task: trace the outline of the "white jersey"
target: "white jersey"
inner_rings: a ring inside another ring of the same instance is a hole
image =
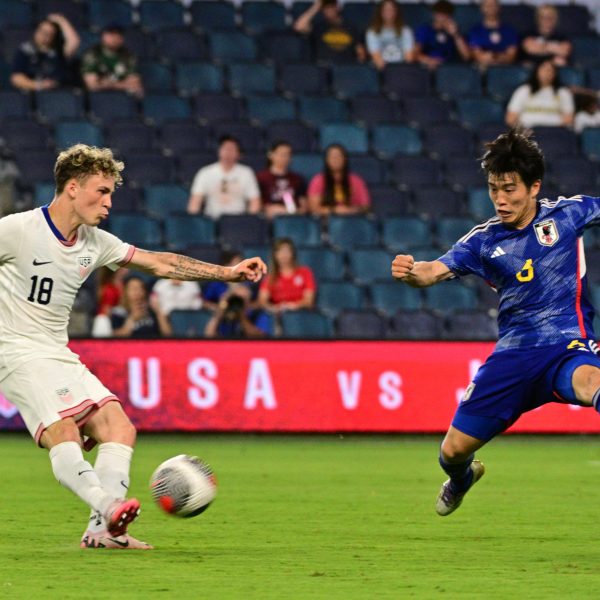
[[[0,218],[0,381],[20,365],[35,358],[54,358],[71,362],[79,358],[66,347],[68,340],[67,327],[71,310],[77,293],[83,283],[95,269],[104,266],[116,269],[130,260],[136,249],[109,233],[91,226],[81,225],[74,240],[70,242],[61,241],[62,236],[52,223],[46,209],[37,209]]]

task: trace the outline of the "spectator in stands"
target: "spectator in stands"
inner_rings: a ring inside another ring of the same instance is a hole
[[[525,36],[521,45],[523,59],[526,63],[533,64],[550,59],[556,67],[567,66],[572,49],[571,42],[563,35],[557,32],[559,17],[557,8],[548,4],[543,4],[536,9],[536,30]]]
[[[231,288],[233,285],[222,281],[210,281],[204,284],[202,291],[203,306],[212,310],[216,310],[221,300]],[[220,263],[225,266],[233,266],[244,260],[240,251],[225,249],[221,254]]]
[[[344,214],[365,212],[371,204],[370,197],[365,181],[358,175],[350,172],[348,155],[346,149],[341,144],[332,144],[325,151],[324,165],[323,172],[314,176],[310,182],[308,190],[308,206],[311,213],[320,215],[335,214]]]
[[[377,6],[366,35],[367,50],[377,70],[383,70],[388,63],[413,62],[415,57],[414,48],[414,38],[412,30],[404,24],[401,9],[395,0],[381,0]]]
[[[310,309],[314,307],[316,290],[316,284],[312,271],[308,266],[297,265],[296,250],[293,241],[288,238],[281,238],[274,241],[270,266],[268,276],[264,278],[260,285],[258,299],[258,305],[266,310],[275,313],[291,310]]]
[[[112,335],[111,314],[114,308],[120,305],[123,291],[123,282],[129,271],[125,267],[114,271],[105,266],[98,270],[97,288],[96,292],[97,308],[96,314],[93,321],[91,333],[93,337],[109,337]]]
[[[22,91],[40,91],[53,89],[73,82],[73,75],[70,69],[70,61],[74,56],[80,44],[79,36],[71,24],[63,15],[54,13],[49,15],[38,24],[31,40],[24,42],[15,53],[12,69],[11,80],[12,85]]]
[[[574,117],[574,99],[570,90],[561,86],[557,70],[553,64],[552,60],[546,60],[538,65],[533,72],[528,82],[518,87],[513,94],[507,107],[506,122],[509,126],[521,125],[528,128],[539,126],[572,126]]]
[[[574,120],[574,129],[576,133],[581,133],[585,128],[592,127],[600,127],[600,104],[598,94],[590,90],[588,91],[590,92],[578,94],[577,99],[578,108]]]
[[[270,319],[261,310],[257,313],[249,310],[251,293],[249,287],[242,285],[236,285],[221,299],[213,316],[206,325],[204,335],[208,338],[261,338],[270,334]]]
[[[302,213],[306,211],[306,185],[304,179],[298,174],[288,169],[292,158],[292,147],[287,141],[275,141],[267,154],[267,168],[257,173],[257,178],[261,194],[263,210],[268,219],[280,214]]]
[[[141,79],[136,70],[136,57],[125,47],[124,30],[119,24],[109,24],[103,28],[99,44],[92,47],[84,55],[82,61],[82,76],[87,90],[92,92],[109,90],[124,91],[138,97],[143,96],[143,88]]]
[[[448,0],[439,0],[432,5],[432,20],[430,24],[424,24],[418,27],[415,33],[416,40],[415,53],[417,61],[432,69],[436,68],[441,64],[458,60],[469,61],[471,56],[470,50],[453,17],[454,13],[454,5]]]
[[[124,282],[123,294],[121,305],[113,310],[111,316],[112,328],[114,337],[145,338],[165,337],[172,335],[172,328],[167,318],[163,313],[156,297],[149,299],[145,283],[140,277],[131,276]]]
[[[196,310],[202,308],[202,299],[200,287],[197,281],[185,281],[170,279],[159,279],[153,286],[150,298],[152,302],[155,298],[162,311],[167,317],[174,310]]]
[[[247,166],[239,164],[241,153],[241,147],[239,141],[231,136],[224,136],[219,140],[218,161],[199,170],[193,181],[190,198],[188,204],[188,212],[192,214],[200,213],[204,208],[204,214],[214,219],[218,219],[221,215],[228,214],[258,213],[261,207],[260,193],[254,172]]]
[[[294,23],[294,29],[300,33],[311,35],[315,49],[317,59],[336,63],[343,62],[366,61],[366,52],[364,46],[360,41],[361,37],[352,27],[344,23],[341,7],[336,0],[316,0]]]
[[[511,64],[516,61],[518,50],[518,35],[514,28],[507,24],[502,22],[500,16],[500,5],[498,0],[481,0],[480,8],[482,15],[482,22],[470,30],[468,37],[468,41],[474,61],[482,67]]]

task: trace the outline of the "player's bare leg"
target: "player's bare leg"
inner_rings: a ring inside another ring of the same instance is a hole
[[[479,461],[474,459],[474,453],[485,444],[485,442],[463,433],[451,425],[441,446],[440,457],[440,465],[451,478],[443,483],[436,502],[436,512],[441,516],[449,515],[459,507],[466,493],[483,475],[485,471],[484,465]]]
[[[84,426],[83,433],[100,443],[94,468],[103,486],[109,493],[118,498],[125,498],[129,485],[129,472],[136,436],[135,428],[118,402],[110,402],[99,409]],[[139,549],[152,549],[150,545],[140,541],[127,534],[127,522],[120,533],[110,535],[106,519],[96,511],[92,510],[88,526],[81,540],[81,547],[90,548]]]
[[[581,365],[573,372],[572,383],[577,400],[588,406],[592,406],[600,413],[600,369],[592,365]]]

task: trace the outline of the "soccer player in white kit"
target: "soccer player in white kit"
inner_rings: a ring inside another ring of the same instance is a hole
[[[188,280],[259,281],[267,269],[260,257],[247,259],[232,267],[214,265],[176,254],[140,250],[95,227],[107,218],[112,205],[111,196],[122,180],[123,163],[114,159],[110,150],[78,144],[59,154],[54,168],[56,194],[49,206],[0,218],[0,390],[19,410],[29,431],[39,445],[48,449],[53,472],[58,481],[82,499],[93,511],[81,542],[83,548],[148,549],[152,547],[128,534],[127,527],[139,514],[140,505],[136,499],[125,499],[129,483],[129,472],[136,432],[117,399],[79,360],[67,347],[67,326],[71,309],[78,290],[94,269],[107,265],[114,270],[125,265],[160,277]],[[97,443],[99,447],[94,467],[84,458],[82,447],[88,449]]]

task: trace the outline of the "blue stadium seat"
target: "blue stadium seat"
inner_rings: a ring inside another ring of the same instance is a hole
[[[522,38],[536,30],[535,21],[535,12],[533,7],[521,4],[509,5],[505,5],[503,4],[501,13],[502,17],[502,21],[512,26],[517,32],[520,38]]]
[[[234,248],[239,248],[244,246],[264,244],[269,238],[268,234],[269,222],[260,215],[242,214],[240,215],[223,215],[219,220],[218,226],[219,232],[219,237],[221,244]]]
[[[75,144],[80,143],[100,147],[104,146],[104,138],[101,130],[98,126],[86,121],[62,121],[55,126],[55,139],[57,150],[63,150]]]
[[[352,172],[353,172],[361,176],[365,181],[369,188],[373,185],[377,185],[385,182],[386,170],[385,162],[371,155],[352,155],[349,160]]]
[[[482,125],[488,123],[504,123],[504,108],[502,104],[488,98],[461,98],[457,100],[457,107],[460,121],[465,125],[473,129],[477,129]]]
[[[276,141],[284,140],[290,143],[294,152],[312,152],[316,147],[315,132],[309,127],[296,121],[282,121],[280,122],[271,122],[266,130],[266,142],[269,147]]]
[[[573,47],[573,60],[576,65],[583,68],[593,68],[600,67],[600,38],[588,36],[578,36],[571,39]]]
[[[115,120],[122,119],[130,119],[137,115],[137,110],[136,103],[132,96],[124,92],[114,91],[107,91],[105,92],[94,92],[88,93],[88,97],[91,115],[96,119],[104,123],[109,123]]]
[[[54,197],[55,193],[55,182],[37,182],[34,187],[33,208],[44,206],[50,203]]]
[[[5,91],[0,91],[0,121],[5,119],[24,118],[28,117],[31,110],[31,100],[29,96],[20,92],[9,90]]]
[[[429,7],[422,4],[412,4],[402,3],[401,8],[404,22],[412,28],[415,29],[420,25],[424,23],[429,22],[431,15]]]
[[[322,96],[301,96],[299,99],[299,118],[304,121],[313,125],[318,126],[325,123],[340,121],[347,121],[348,117],[348,111],[346,105],[341,101],[332,97]]]
[[[598,179],[598,173],[597,166],[586,158],[582,157],[565,157],[561,158],[555,158],[550,165],[551,177],[562,193],[568,197],[576,194],[583,193],[595,187]]]
[[[216,160],[216,155],[214,151],[206,151],[204,152],[190,152],[179,156],[177,162],[178,162],[177,179],[180,182],[184,185],[189,187],[193,180],[199,169],[215,162]]]
[[[382,220],[382,243],[393,252],[404,252],[417,247],[431,246],[432,242],[432,234],[430,226],[427,221],[417,217],[411,216],[392,216]]]
[[[595,89],[600,89],[600,67],[598,68],[591,68],[586,71],[587,83],[588,87]]]
[[[233,93],[238,95],[257,94],[273,94],[275,91],[275,71],[273,67],[259,64],[242,64],[236,63],[229,66],[229,85]]]
[[[332,144],[340,144],[344,146],[349,153],[366,153],[369,147],[367,130],[359,125],[348,123],[330,123],[328,124],[322,124],[320,128],[320,141],[321,149],[325,149]]]
[[[540,191],[538,195],[538,199],[547,198],[552,199],[556,199],[561,194],[560,190],[547,179],[545,179],[542,183]]]
[[[385,314],[391,316],[399,310],[417,310],[421,308],[422,304],[422,298],[420,290],[408,286],[397,281],[382,281],[371,284],[370,289],[371,300],[373,307]],[[390,257],[390,265],[393,258],[394,257]]]
[[[237,31],[216,31],[209,34],[209,42],[212,59],[218,62],[225,63],[232,63],[245,61],[250,62],[255,61],[257,57],[257,49],[255,41],[252,37]]]
[[[372,125],[382,123],[392,122],[396,120],[398,115],[398,108],[397,103],[382,95],[363,95],[351,99],[350,103],[352,120],[365,125]]]
[[[411,156],[401,155],[394,158],[391,171],[392,177],[401,189],[415,189],[420,186],[440,183],[442,179],[442,173],[439,161],[429,157],[421,156]]]
[[[476,224],[473,220],[467,217],[443,217],[437,221],[437,240],[440,245],[445,248],[449,248],[458,240],[468,233]]]
[[[0,29],[3,30],[13,27],[27,27],[32,25],[33,21],[33,15],[32,6],[30,3],[19,0],[2,0],[0,7]]]
[[[108,124],[106,128],[106,139],[108,146],[121,153],[126,153],[132,150],[146,150],[154,147],[155,136],[155,132],[154,128],[139,121],[121,121],[117,120]]]
[[[125,28],[130,27],[133,23],[132,7],[130,3],[122,0],[89,0],[89,20],[90,26],[97,30],[101,30],[104,27],[109,24],[115,23]]]
[[[111,210],[111,214],[128,213],[133,213],[141,211],[143,206],[143,200],[141,192],[139,189],[130,187],[126,185],[118,187],[112,197],[112,201],[113,205]]]
[[[299,215],[280,215],[273,218],[273,238],[291,238],[296,246],[319,246],[321,243],[321,225],[319,220],[311,216]]]
[[[478,4],[457,4],[455,7],[454,18],[458,26],[460,31],[464,34],[468,33],[470,29],[481,22],[481,13]]]
[[[329,241],[332,246],[346,250],[350,250],[358,246],[372,246],[378,243],[379,233],[378,235],[377,221],[366,216],[346,215],[330,215],[328,225],[328,231]]]
[[[79,119],[83,118],[84,114],[83,98],[80,94],[65,90],[55,90],[51,91],[37,92],[35,95],[35,100],[39,116],[42,121],[53,122],[65,119]]]
[[[196,310],[174,310],[169,314],[169,318],[173,331],[174,337],[196,338],[200,338],[204,337],[204,331],[213,314],[212,310],[204,309]]]
[[[417,96],[404,99],[402,115],[407,122],[412,125],[424,128],[428,128],[433,125],[448,123],[451,118],[451,104],[447,101],[432,95],[433,96]]]
[[[371,94],[375,95],[379,93],[379,82],[378,73],[371,65],[334,65],[332,68],[332,90],[339,98],[349,98],[354,97],[360,94]]]
[[[241,8],[242,23],[244,28],[250,35],[259,36],[270,31],[282,30],[286,28],[286,10],[284,5],[273,1],[265,1],[247,0],[242,3]]]
[[[157,54],[161,59],[170,61],[175,64],[182,60],[200,60],[206,58],[206,49],[200,37],[187,28],[178,27],[171,29],[166,29],[161,31],[156,34],[156,48]]]
[[[174,162],[172,157],[168,157],[159,152],[145,150],[139,151],[130,151],[125,157],[126,170],[124,173],[124,177],[128,183],[140,187],[147,184],[156,183],[167,183],[172,181],[174,176]]]
[[[495,211],[493,203],[490,199],[488,189],[485,187],[479,187],[477,188],[473,188],[468,191],[468,203],[469,213],[477,222],[483,222],[495,216]]]
[[[415,261],[424,261],[428,262],[439,259],[443,252],[438,246],[431,246],[427,247],[416,248],[411,251]]]
[[[0,56],[3,56],[10,73],[14,57],[17,50],[21,44],[31,39],[33,34],[33,30],[31,26],[21,27],[15,26],[2,30],[2,43],[0,47]]]
[[[212,123],[216,121],[234,121],[241,117],[243,112],[241,99],[237,98],[233,98],[228,94],[202,94],[195,97],[194,102],[194,116],[204,123]]]
[[[0,124],[0,138],[4,140],[9,150],[15,151],[44,148],[48,147],[50,138],[50,134],[47,127],[30,119],[8,119]]]
[[[503,102],[508,100],[517,87],[526,82],[529,76],[529,70],[524,67],[516,65],[508,65],[504,66],[493,66],[488,69],[487,74],[487,91],[494,99]]]
[[[485,311],[477,310],[456,310],[451,315],[446,318],[444,336],[444,338],[454,340],[464,340],[493,341],[498,338],[498,330],[496,319],[488,315]]]
[[[172,215],[167,217],[164,222],[165,230],[165,241],[168,247],[174,251],[181,251],[190,245],[199,244],[210,244],[215,243],[216,238],[215,231],[215,224],[212,219],[202,216],[189,215]]]
[[[52,177],[56,157],[54,152],[48,150],[36,149],[29,149],[25,152],[20,152],[15,156],[15,160],[20,173],[26,177],[27,184],[34,184],[40,182],[48,182]]]
[[[596,160],[600,159],[600,128],[596,127],[597,128],[585,128],[581,135],[581,143],[584,154],[589,158]]]
[[[485,177],[478,162],[473,158],[460,157],[456,158],[447,158],[445,162],[445,181],[456,189],[467,189],[473,187],[480,187],[485,181]]]
[[[140,24],[142,28],[148,31],[158,31],[162,29],[169,28],[180,27],[184,26],[184,9],[182,5],[172,0],[142,0],[138,7],[140,20]]]
[[[109,219],[109,231],[119,238],[137,247],[146,248],[153,248],[161,245],[162,241],[162,234],[160,224],[156,221],[150,218],[140,215],[111,215]]]
[[[238,139],[244,152],[258,151],[263,149],[263,135],[262,130],[248,123],[237,121],[224,121],[213,124],[213,130],[216,141],[225,135],[232,135]]]
[[[156,46],[154,34],[146,31],[142,31],[139,27],[129,27],[124,30],[125,45],[137,58],[139,62],[149,61],[156,57]]]
[[[365,304],[365,293],[364,289],[352,283],[345,281],[333,280],[335,281],[320,281],[317,291],[317,307],[325,314],[332,317],[336,316],[340,310],[349,309],[361,309]]]
[[[462,193],[448,188],[447,186],[429,186],[416,189],[414,193],[414,207],[416,212],[423,216],[426,216],[434,219],[440,216],[455,216],[464,213],[464,203]]]
[[[310,64],[283,64],[281,71],[279,81],[281,87],[284,92],[295,95],[311,95],[323,93],[327,91],[327,70],[322,66]]]
[[[391,264],[393,257],[390,252],[381,248],[354,248],[349,254],[349,263],[350,273],[358,285],[369,284],[375,281],[388,279],[391,275]]]
[[[151,217],[159,220],[163,220],[171,214],[182,213],[186,212],[189,198],[189,190],[175,184],[150,184],[144,186],[144,206],[146,214]],[[202,243],[197,240],[193,243]]]
[[[346,269],[344,261],[344,253],[333,249],[322,246],[314,246],[310,247],[297,247],[297,254],[298,263],[310,267],[315,277],[319,280],[339,280],[344,279]]]
[[[159,125],[167,120],[190,119],[192,114],[190,104],[188,100],[171,94],[147,94],[142,101],[142,113],[145,119],[150,122]]]
[[[590,15],[586,6],[566,5],[558,5],[557,7],[559,14],[559,31],[564,35],[570,38],[585,33],[591,33],[590,28]]]
[[[372,185],[369,190],[371,195],[371,210],[374,215],[378,217],[405,216],[412,210],[412,194],[406,190],[400,191],[395,187],[388,185]]]
[[[478,157],[483,154],[485,150],[485,144],[494,140],[499,135],[506,132],[507,126],[503,123],[496,122],[498,123],[490,123],[479,126],[476,131],[473,132],[476,141],[475,146],[475,153]]]
[[[560,67],[559,70],[559,79],[562,85],[569,86],[574,86],[585,87],[585,70],[572,67]]]
[[[267,244],[263,243],[261,244],[253,244],[245,245],[242,249],[242,256],[247,257],[254,257],[256,256],[262,259],[265,264],[269,264],[270,259],[271,255],[271,246]]]
[[[389,336],[395,339],[422,340],[434,340],[440,338],[443,330],[443,320],[438,316],[427,310],[400,310],[392,317],[392,331],[390,331]]]
[[[333,334],[333,326],[331,320],[326,316],[317,311],[307,310],[300,310],[296,311],[286,311],[281,314],[282,337],[291,338],[330,338]]]
[[[368,24],[373,17],[374,7],[370,2],[346,2],[343,7],[343,16],[344,22],[359,32],[364,32]]]
[[[309,183],[311,178],[323,170],[323,159],[321,155],[322,154],[306,152],[294,153],[292,161],[292,170],[303,176],[305,180]]]
[[[429,308],[440,313],[447,314],[456,310],[475,309],[477,306],[477,298],[476,293],[473,289],[455,281],[453,282],[446,282],[424,289],[425,299],[425,305]]]
[[[536,127],[534,130],[535,139],[543,150],[546,161],[552,161],[555,157],[566,156],[577,156],[579,153],[579,144],[577,135],[572,130],[562,127]]]
[[[457,124],[453,123],[439,124],[434,127],[428,128],[425,132],[425,150],[432,156],[440,158],[469,155],[473,154],[474,145],[473,134],[469,131]]]
[[[176,156],[191,152],[206,152],[210,147],[210,129],[207,127],[202,127],[196,124],[194,120],[184,121],[168,121],[163,123],[160,132],[160,144],[162,148]]]
[[[467,65],[443,64],[438,68],[435,76],[436,88],[437,93],[444,98],[449,98],[454,99],[467,96],[480,96],[482,92],[481,77],[480,72],[475,68]]]
[[[387,328],[387,320],[374,310],[364,309],[366,310],[343,310],[339,315],[336,322],[336,326],[337,336],[343,339],[385,339]]]
[[[431,76],[429,71],[424,67],[418,65],[404,64],[392,64],[386,66],[383,76],[383,90],[394,97],[403,98],[411,96],[423,96],[428,94],[431,90]]]
[[[37,0],[35,4],[38,18],[42,18],[50,14],[61,14],[66,17],[76,30],[88,29],[87,7],[82,3],[76,0]],[[0,11],[2,8],[3,0],[0,3]]]
[[[382,157],[390,158],[398,154],[409,155],[418,155],[422,150],[423,146],[420,134],[418,130],[412,127],[404,125],[389,125],[381,124],[373,126],[372,133],[373,137],[372,144],[372,150]]]
[[[586,257],[587,273],[589,280],[595,284],[600,284],[600,249],[590,249],[586,251]],[[596,301],[595,306],[600,306]]]
[[[170,93],[173,89],[173,74],[171,68],[167,65],[156,62],[148,61],[144,61],[139,64],[138,70],[143,81],[144,87],[146,92],[163,92]]]
[[[205,32],[210,32],[216,30],[236,30],[236,23],[235,4],[218,0],[194,0],[189,7],[193,25]]]
[[[246,108],[248,116],[251,121],[261,125],[265,125],[269,124],[273,121],[292,121],[295,117],[295,105],[292,100],[285,98],[280,95],[250,96],[246,98]]]
[[[309,38],[305,36],[297,34],[291,31],[276,31],[261,35],[259,41],[261,52],[264,58],[271,60],[277,64],[283,66],[293,63],[298,63],[310,60],[312,51]]]

